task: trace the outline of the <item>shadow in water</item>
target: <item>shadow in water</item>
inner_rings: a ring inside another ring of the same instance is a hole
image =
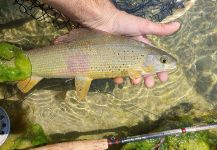
[[[43,90],[61,91],[65,92],[66,91],[71,90],[75,90],[75,80],[73,79],[62,79],[56,78],[58,79],[44,79],[36,85],[36,87],[31,90],[27,95],[32,92],[34,92],[34,89]],[[90,87],[89,91],[91,92],[95,92],[96,91],[104,93],[104,92],[108,93],[112,93],[113,89],[115,88],[115,84],[112,79],[96,79],[98,80],[93,80]],[[119,87],[121,88],[121,84]]]
[[[0,102],[0,106],[5,109],[8,114],[9,118],[10,118],[11,126],[11,132],[9,133],[14,134],[24,133],[26,130],[28,126],[28,122],[26,118],[26,109],[25,111],[22,107],[22,102],[20,101],[15,101],[1,100]]]

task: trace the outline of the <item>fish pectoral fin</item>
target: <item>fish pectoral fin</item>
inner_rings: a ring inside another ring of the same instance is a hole
[[[128,70],[129,77],[132,79],[137,79],[141,77],[142,75],[142,71],[139,69],[134,69],[132,68]]]
[[[75,87],[77,94],[78,98],[81,100],[82,100],[86,97],[90,87],[91,83],[93,79],[92,79],[88,77],[80,76],[76,76],[75,79]]]
[[[32,77],[26,79],[18,82],[17,85],[18,89],[23,93],[28,93],[34,86],[38,84],[38,82],[39,82],[44,78],[36,76],[32,76]]]

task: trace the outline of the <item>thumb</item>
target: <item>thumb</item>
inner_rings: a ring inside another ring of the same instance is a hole
[[[180,25],[180,23],[178,22],[174,22],[165,24],[161,23],[155,23],[146,19],[139,17],[123,12],[121,13],[120,13],[116,19],[115,29],[114,27],[113,29],[117,30],[114,32],[121,34],[131,36],[137,36],[149,34],[162,35],[169,35],[175,32],[179,29]]]
[[[146,20],[145,20],[141,23],[140,30],[142,33],[143,34],[151,34],[164,36],[165,35],[170,35],[177,31],[180,27],[180,23],[179,22],[175,22],[164,24],[160,23],[156,23]]]

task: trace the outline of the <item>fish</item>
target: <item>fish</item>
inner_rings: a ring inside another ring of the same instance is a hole
[[[175,70],[177,62],[176,58],[165,51],[156,47],[134,40],[128,37],[110,34],[102,31],[81,28],[79,29],[75,29],[68,34],[56,39],[61,44],[47,46],[47,47],[33,49],[26,52],[32,66],[32,77],[23,81],[18,81],[17,87],[24,93],[28,93],[38,82],[44,78],[75,78],[75,89],[77,94],[77,98],[81,100],[85,99],[88,93],[92,81],[96,79],[123,77],[129,77],[132,79],[136,79],[140,77],[156,74],[158,72]]]

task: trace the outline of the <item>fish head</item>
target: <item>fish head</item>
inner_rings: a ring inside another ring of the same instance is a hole
[[[143,68],[144,74],[148,74],[146,73],[152,74],[164,71],[168,71],[168,72],[172,70],[176,69],[177,65],[177,59],[171,55],[166,52],[162,50],[156,50],[158,51],[153,51],[147,55],[146,56],[145,60],[143,64]]]

